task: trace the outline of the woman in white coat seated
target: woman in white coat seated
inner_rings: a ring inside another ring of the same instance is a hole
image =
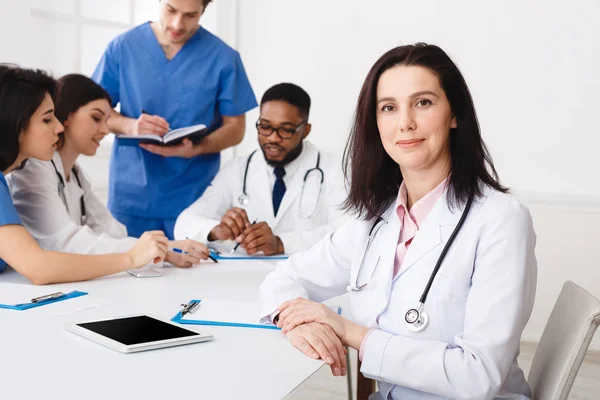
[[[517,361],[521,335],[532,310],[536,285],[535,235],[529,212],[502,187],[481,136],[472,99],[464,78],[450,58],[439,47],[422,43],[394,48],[382,56],[370,70],[359,95],[353,127],[345,155],[346,170],[352,173],[347,206],[362,217],[346,224],[307,251],[280,263],[261,285],[263,315],[277,323],[293,345],[311,357],[325,359],[335,375],[345,374],[343,345],[359,350],[362,374],[378,381],[379,392],[373,398],[390,399],[526,399],[531,392]],[[338,315],[319,302],[349,291],[353,321]]]
[[[102,88],[89,78],[78,74],[70,74],[58,79],[55,116],[65,127],[51,161],[29,160],[24,167],[9,174],[8,181],[14,203],[25,226],[44,249],[85,254],[102,254],[129,250],[138,239],[128,236],[125,226],[118,222],[94,194],[89,181],[76,161],[80,155],[94,156],[103,138],[109,133],[107,123],[112,111],[110,97]],[[168,252],[164,260],[181,267],[188,267],[207,258],[208,250],[204,244],[189,240],[169,241],[169,247],[185,251],[185,253]]]
[[[25,228],[14,205],[4,176],[19,167],[28,159],[50,160],[63,128],[54,115],[54,98],[56,91],[56,81],[42,71],[21,68],[11,65],[0,64],[0,274],[8,265],[36,284],[43,284],[80,281],[141,267],[150,262],[162,261],[167,251],[168,240],[162,231],[146,232],[128,251],[102,255],[79,255],[47,250],[40,247]]]

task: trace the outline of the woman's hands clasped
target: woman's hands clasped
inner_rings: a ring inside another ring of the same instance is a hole
[[[349,346],[358,350],[369,328],[360,326],[341,316],[325,305],[302,298],[297,298],[284,303],[278,308],[279,314],[277,324],[287,336],[291,343],[306,354],[314,358],[321,358],[329,364],[335,377],[346,374],[345,352],[344,346]],[[340,349],[344,351],[340,353]]]

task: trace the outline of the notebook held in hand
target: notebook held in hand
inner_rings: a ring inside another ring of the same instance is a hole
[[[195,125],[172,130],[161,137],[160,135],[154,134],[122,135],[116,136],[119,140],[120,144],[137,146],[140,143],[154,144],[164,146],[171,146],[180,144],[186,137],[194,143],[196,143],[206,136],[210,132],[204,124],[198,124],[200,125]]]

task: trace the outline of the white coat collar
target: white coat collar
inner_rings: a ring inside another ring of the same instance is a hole
[[[63,179],[66,185],[66,180],[63,163],[59,153],[56,150],[53,155],[52,162],[53,162],[56,169]]]
[[[437,202],[415,236],[407,252],[400,271],[396,278],[408,271],[412,266],[424,256],[442,243],[442,226],[456,226],[461,216],[464,209],[464,205],[451,209],[447,201],[447,189]],[[379,247],[383,265],[389,267],[391,274],[393,269],[400,230],[400,221],[395,211],[396,205],[394,201],[382,215],[382,218],[388,223],[380,247]]]
[[[56,169],[63,179],[66,185],[67,181],[64,169],[64,166],[62,162],[62,159],[58,151],[55,151],[53,155],[52,162],[53,160],[55,167],[56,165]],[[80,181],[82,174],[81,169],[77,163],[75,163],[74,167],[78,174]],[[70,183],[71,179],[76,179],[71,175],[69,181]]]

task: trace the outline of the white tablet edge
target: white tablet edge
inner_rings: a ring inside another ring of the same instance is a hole
[[[175,346],[200,342],[208,341],[213,339],[213,335],[208,333],[192,331],[180,325],[149,314],[133,314],[93,320],[81,321],[66,323],[63,326],[66,330],[81,336],[87,339],[122,353],[130,353]],[[87,329],[79,326],[81,324],[135,317],[139,316],[147,316],[155,319],[194,333],[193,336],[170,339],[153,342],[143,343],[132,345],[126,345],[117,341]]]

